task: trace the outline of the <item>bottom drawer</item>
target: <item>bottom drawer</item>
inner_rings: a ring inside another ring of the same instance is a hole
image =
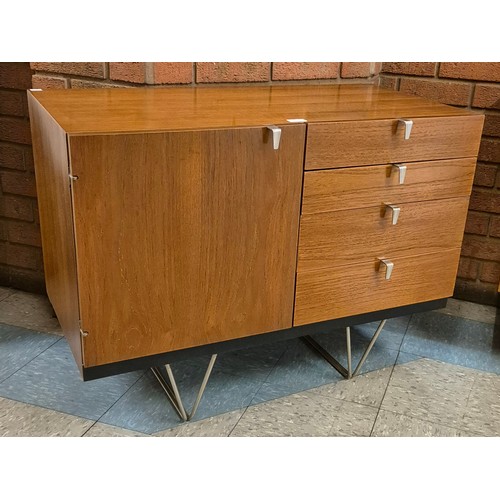
[[[294,314],[294,326],[307,324],[385,309],[448,297],[453,294],[460,253],[460,248],[435,253],[392,259],[394,266],[390,279],[385,279],[385,266],[381,265],[379,260],[307,272],[298,273]],[[386,255],[387,260],[391,255]]]

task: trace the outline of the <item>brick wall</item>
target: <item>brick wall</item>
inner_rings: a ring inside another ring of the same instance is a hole
[[[455,62],[427,63],[390,63],[383,63],[380,75],[380,85],[407,93],[415,94],[455,106],[478,110],[486,113],[485,123],[467,221],[455,293],[456,297],[492,304],[496,303],[498,285],[500,281],[500,176],[499,172],[500,158],[500,63],[459,63]]]
[[[37,292],[44,290],[44,281],[39,227],[37,213],[36,193],[26,95],[26,89],[31,87],[32,72],[29,63],[0,63],[0,285],[9,286]]]

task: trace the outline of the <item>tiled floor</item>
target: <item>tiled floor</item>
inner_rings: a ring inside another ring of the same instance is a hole
[[[83,383],[46,298],[0,287],[0,436],[164,436],[500,436],[500,334],[495,326],[496,308],[452,300],[445,310],[389,320],[359,376],[347,382],[321,358],[297,339],[220,355],[194,421],[183,425],[150,371],[140,371]],[[208,362],[208,356],[174,364],[173,369],[186,406],[191,407]],[[316,340],[343,362],[345,347],[344,332],[337,330],[316,335]],[[376,325],[370,324],[352,328],[354,363],[360,357]]]

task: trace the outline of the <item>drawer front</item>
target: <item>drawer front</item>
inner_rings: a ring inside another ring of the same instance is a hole
[[[461,245],[469,201],[468,197],[393,205],[396,211],[399,207],[399,216],[394,226],[392,222],[394,212],[386,206],[380,206],[351,210],[305,215],[301,217],[300,229],[298,273],[355,263],[389,255],[393,258],[422,254],[456,248]]]
[[[466,157],[477,156],[484,117],[480,115],[469,116],[426,118],[417,118],[413,120],[413,125],[409,139],[405,140],[405,129],[396,119],[354,121],[326,123],[312,123],[308,125],[305,170],[311,170],[350,166],[381,164],[399,162]]]
[[[302,213],[306,214],[375,206],[385,202],[398,203],[429,200],[470,195],[476,162],[476,158],[463,158],[451,160],[406,163],[406,174],[403,184],[400,184],[399,173],[393,165],[384,165],[305,172]]]
[[[310,272],[298,273],[297,278],[296,298],[294,314],[294,326],[302,325],[416,303],[452,296],[460,253],[460,248],[450,250],[437,253],[391,259],[395,265],[390,280],[385,280],[385,267],[380,265],[378,260]],[[389,254],[384,257],[392,258]]]

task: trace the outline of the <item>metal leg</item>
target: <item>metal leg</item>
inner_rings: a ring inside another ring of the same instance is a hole
[[[197,410],[210,376],[218,354],[214,354],[211,358],[198,393],[196,400],[190,413],[187,413],[182,402],[175,380],[172,370],[169,364],[165,365],[166,372],[169,380],[167,381],[157,367],[150,368],[182,420],[187,421],[191,420],[195,414]]]
[[[349,379],[356,376],[362,367],[380,334],[387,320],[382,320],[376,330],[373,336],[363,354],[353,373],[352,370],[351,339],[351,334],[350,327],[346,327],[346,339],[347,361],[347,369],[343,366],[317,342],[309,336],[300,337],[305,343],[319,354],[341,374],[345,378]]]

